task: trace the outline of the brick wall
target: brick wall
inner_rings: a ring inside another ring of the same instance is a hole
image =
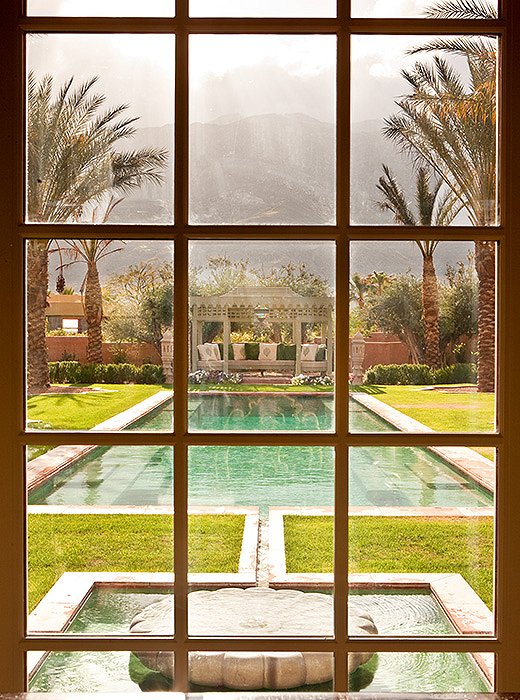
[[[408,347],[395,336],[390,335],[380,332],[375,332],[370,335],[365,337],[365,352],[363,366],[364,371],[375,365],[380,364],[403,364],[411,362],[410,353]]]
[[[133,364],[140,365],[145,361],[150,361],[154,364],[162,364],[160,355],[152,344],[146,343],[113,343],[103,342],[103,361],[110,364],[113,360],[113,353],[121,351],[125,352],[129,362]],[[47,336],[46,340],[49,358],[51,362],[64,360],[63,355],[74,355],[74,359],[82,363],[86,363],[87,336]]]

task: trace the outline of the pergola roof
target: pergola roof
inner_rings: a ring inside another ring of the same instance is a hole
[[[254,318],[256,309],[261,306],[267,309],[267,319],[277,322],[297,321],[314,323],[325,321],[331,317],[334,301],[332,297],[306,297],[299,294],[288,287],[249,286],[239,287],[223,295],[206,297],[198,296],[191,296],[190,303],[194,320],[203,321],[221,321],[227,319],[233,322],[244,321],[250,322]]]

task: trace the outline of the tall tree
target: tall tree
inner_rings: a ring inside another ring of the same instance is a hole
[[[386,120],[385,134],[418,160],[430,164],[463,205],[472,224],[476,226],[487,226],[496,224],[496,41],[488,37],[463,36],[435,39],[415,49],[411,53],[434,52],[432,62],[428,64],[419,62],[410,70],[401,72],[411,87],[411,92],[396,102],[401,112]],[[495,347],[495,246],[493,242],[477,241],[475,245],[475,264],[479,281],[478,388],[482,391],[494,391]],[[428,9],[428,16],[443,19],[495,18],[496,10],[485,0],[442,0]],[[455,54],[464,60],[469,78],[465,80],[462,74],[441,55]]]
[[[97,80],[95,76],[75,88],[73,76],[54,94],[52,76],[45,76],[39,82],[31,72],[28,79],[27,154],[27,212],[29,221],[42,222],[78,222],[89,216],[97,204],[109,201],[114,193],[124,193],[140,187],[144,181],[160,183],[167,156],[166,150],[147,148],[131,151],[120,151],[116,147],[120,140],[134,136],[136,118],[127,118],[122,116],[128,107],[125,103],[101,112],[106,97],[91,91]],[[35,393],[49,384],[49,380],[45,334],[45,314],[48,283],[48,267],[49,241],[33,240],[27,245],[27,373],[28,391]]]
[[[435,177],[429,168],[421,167],[417,170],[416,183],[415,202],[417,214],[411,207],[404,191],[388,167],[383,164],[384,175],[380,177],[377,187],[384,197],[377,205],[384,211],[390,211],[393,215],[396,223],[411,226],[448,226],[462,206],[450,190],[443,187],[442,179]],[[416,242],[422,257],[422,312],[425,341],[425,362],[435,369],[441,366],[440,332],[439,327],[439,287],[434,262],[434,254],[439,241],[420,240]]]

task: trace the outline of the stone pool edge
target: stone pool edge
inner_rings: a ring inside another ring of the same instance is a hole
[[[458,472],[468,477],[493,494],[495,490],[495,466],[493,462],[468,447],[448,447],[428,446],[424,448],[440,457]],[[381,418],[401,432],[414,433],[428,433],[437,434],[436,431],[380,401],[373,396],[359,392],[351,392],[350,398]]]
[[[71,465],[79,459],[98,447],[98,445],[60,445],[32,460],[27,463],[27,489],[28,493],[42,485],[46,481]],[[124,429],[146,416],[170,400],[174,394],[171,390],[161,390],[144,400],[106,420],[90,429],[90,431],[115,431]]]

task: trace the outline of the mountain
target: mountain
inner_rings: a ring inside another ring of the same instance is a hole
[[[335,190],[335,129],[333,125],[299,113],[282,115],[272,114],[244,117],[234,113],[210,122],[192,124],[190,134],[190,209],[192,224],[265,224],[326,225],[334,222]],[[379,198],[376,186],[383,162],[389,166],[406,191],[412,193],[414,176],[408,158],[400,153],[382,134],[382,121],[372,120],[353,124],[351,131],[351,220],[353,224],[383,225],[392,223],[390,215],[379,210],[376,203]],[[173,168],[173,130],[171,124],[159,127],[138,129],[132,144],[133,150],[148,146],[164,149],[170,154],[162,183],[158,185],[147,183],[137,191],[127,195],[110,216],[111,223],[170,223],[172,218]],[[420,273],[421,259],[416,245],[405,242],[384,243],[358,242],[352,246],[351,269],[364,275],[380,269],[392,273],[410,271]],[[100,262],[100,270],[104,279],[141,260],[158,259],[164,261],[171,259],[171,244],[158,241],[134,241],[122,247],[121,251]],[[269,268],[295,259],[294,244],[279,242],[275,257],[269,249],[228,243],[226,250],[233,258],[249,258],[252,264]],[[436,255],[438,273],[442,275],[447,265],[464,259],[471,246],[464,242],[453,242],[439,245]],[[326,252],[314,249],[308,264],[313,271],[332,280],[333,274]],[[67,282],[79,289],[84,272],[82,264],[67,268]],[[222,244],[208,241],[203,245],[208,256],[222,253]]]

